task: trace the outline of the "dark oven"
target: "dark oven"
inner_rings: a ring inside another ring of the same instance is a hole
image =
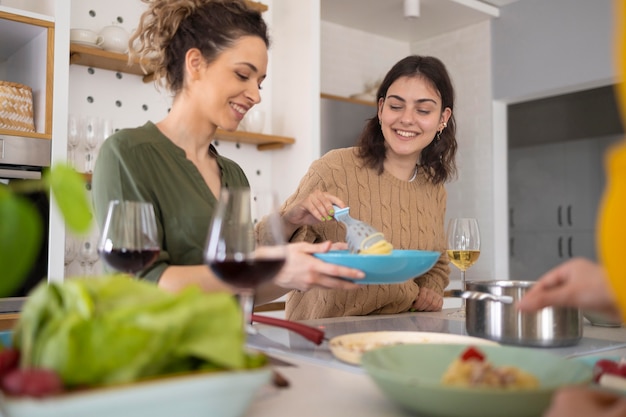
[[[40,179],[44,168],[50,165],[51,141],[46,139],[38,139],[14,136],[0,135],[0,182],[6,184],[17,181],[31,181]],[[44,228],[42,244],[37,258],[23,282],[22,286],[9,297],[0,298],[0,313],[15,312],[19,311],[29,290],[43,280],[47,279],[48,273],[48,260],[49,200],[46,192],[37,192],[23,195],[30,200],[39,212]]]

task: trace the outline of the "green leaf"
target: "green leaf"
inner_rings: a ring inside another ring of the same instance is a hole
[[[85,182],[81,175],[70,166],[59,164],[44,172],[44,179],[50,187],[57,204],[70,230],[79,233],[87,232],[90,228],[93,217],[85,188]]]
[[[186,372],[201,369],[241,369],[263,365],[263,358],[251,357],[246,353],[241,313],[237,303],[229,293],[205,293],[194,286],[176,294],[165,292],[154,284],[124,275],[98,277],[74,277],[61,283],[39,284],[25,304],[14,335],[14,345],[22,348],[22,365],[47,368],[57,371],[67,386],[90,386],[123,383],[174,372]]]
[[[0,184],[0,297],[10,296],[20,285],[36,257],[41,245],[42,233],[42,223],[37,211],[28,200],[9,192],[6,186]]]

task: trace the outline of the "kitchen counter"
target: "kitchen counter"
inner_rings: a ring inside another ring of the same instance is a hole
[[[322,416],[327,417],[345,417],[348,413],[362,417],[408,416],[412,415],[398,407],[380,391],[373,381],[360,367],[343,363],[333,357],[326,342],[318,346],[287,330],[263,325],[255,325],[260,334],[251,337],[249,345],[265,352],[285,363],[276,365],[276,370],[291,382],[288,388],[265,387],[259,394],[246,416],[251,417],[271,417],[296,415],[300,417]],[[384,316],[344,317],[340,318],[313,320],[302,322],[324,330],[328,339],[342,334],[372,331],[414,331],[465,334],[465,321],[461,319],[448,317],[447,313],[455,309],[432,313],[412,313]],[[595,327],[585,322],[582,341],[575,346],[560,348],[530,348],[552,352],[557,355],[566,357],[603,356],[626,356],[626,328],[611,328]]]

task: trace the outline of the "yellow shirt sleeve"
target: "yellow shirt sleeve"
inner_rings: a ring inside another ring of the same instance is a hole
[[[626,264],[623,259],[626,252],[626,138],[608,153],[606,164],[607,181],[598,223],[600,261],[605,266],[611,286],[615,294],[624,319],[626,322]],[[624,125],[626,125],[626,85],[624,79],[626,72],[626,0],[615,0],[616,8],[616,31],[615,54],[618,70],[619,82],[617,86],[618,99]]]

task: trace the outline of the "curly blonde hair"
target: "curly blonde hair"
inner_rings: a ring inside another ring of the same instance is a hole
[[[248,6],[244,0],[142,0],[149,8],[142,14],[138,27],[129,40],[130,61],[139,60],[144,70],[149,67],[158,83],[163,84],[176,95],[183,87],[185,53],[192,48],[200,50],[207,63],[212,62],[222,52],[243,36],[256,36],[262,39],[268,48],[270,43],[267,26],[260,13]]]

